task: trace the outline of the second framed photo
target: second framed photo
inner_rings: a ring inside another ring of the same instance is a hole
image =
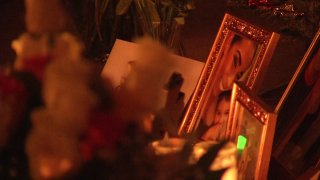
[[[276,164],[278,164],[278,169],[282,168],[286,179],[309,179],[320,171],[320,27],[304,56],[299,66],[291,80],[276,109],[278,116],[278,121],[275,134],[273,156]]]
[[[263,29],[226,13],[214,42],[212,48],[202,72],[199,80],[190,102],[186,108],[179,131],[179,135],[183,136],[193,134],[200,140],[211,140],[215,141],[228,138],[226,135],[226,127],[230,106],[231,91],[233,83],[237,81],[241,81],[255,93],[260,87],[259,81],[263,78],[264,73],[268,66],[274,50],[277,44],[279,37],[277,33],[267,31]]]
[[[231,140],[237,142],[238,154],[238,180],[252,179],[256,180],[263,179],[267,179],[269,165],[277,117],[277,114],[273,112],[273,110],[262,101],[249,89],[242,83],[240,82],[234,84],[232,94],[230,112],[229,122],[227,126],[227,134],[230,134]]]

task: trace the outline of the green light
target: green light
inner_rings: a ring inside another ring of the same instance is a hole
[[[237,146],[238,151],[239,150],[243,150],[246,146],[247,142],[247,138],[245,136],[239,135],[238,137]]]

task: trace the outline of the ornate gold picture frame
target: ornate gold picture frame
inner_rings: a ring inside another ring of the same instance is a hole
[[[283,107],[285,104],[290,95],[294,90],[292,90],[297,88],[297,83],[299,79],[299,75],[300,77],[302,75],[305,68],[309,62],[311,58],[310,57],[314,52],[317,47],[315,46],[319,46],[320,40],[320,27],[319,29],[310,45],[300,63],[297,69],[289,83],[284,92],[275,109],[275,112],[279,112]]]
[[[224,91],[230,91],[232,88],[232,83],[235,81],[243,81],[252,91],[257,91],[260,86],[259,80],[263,78],[264,73],[268,65],[279,38],[279,35],[273,32],[269,32],[256,26],[242,20],[229,14],[225,14],[225,15],[216,38],[213,44],[212,48],[202,72],[194,93],[189,104],[186,108],[182,123],[179,129],[179,135],[183,136],[186,135],[194,134],[203,140],[209,140],[201,138],[207,133],[205,129],[209,129],[210,125],[214,124],[212,119],[215,115],[216,105],[219,98],[217,97]],[[212,135],[223,140],[224,136],[225,121],[220,129],[218,134]]]
[[[266,105],[249,89],[244,84],[238,83],[234,83],[232,94],[230,114],[227,128],[227,132],[231,138],[229,139],[236,141],[239,154],[238,165],[239,180],[252,179],[258,180],[263,179],[267,179],[268,170],[272,148],[273,140],[277,117],[277,115]]]
[[[320,29],[319,29],[296,71],[293,77],[289,83],[283,96],[276,109],[278,112],[278,121],[274,146],[273,157],[277,162],[292,179],[310,179],[314,174],[320,170],[320,89]]]

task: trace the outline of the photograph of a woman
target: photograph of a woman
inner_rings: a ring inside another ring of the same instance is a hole
[[[179,135],[185,136],[193,134],[200,140],[205,137],[204,133],[216,124],[215,115],[217,108],[217,104],[220,94],[225,91],[229,91],[232,89],[234,82],[241,82],[250,89],[255,92],[259,91],[261,87],[261,83],[267,70],[274,51],[277,45],[280,35],[274,32],[270,32],[236,17],[226,13],[221,24],[219,31],[213,43],[211,50],[201,73],[201,75],[191,99],[188,103],[179,130]],[[217,139],[229,139],[231,130],[229,125],[233,124],[227,118],[227,124],[224,136]],[[217,125],[215,128],[219,129]]]
[[[223,50],[221,58],[223,65],[222,67],[223,71],[219,85],[219,87],[214,87],[214,91],[219,91],[230,90],[234,81],[239,80],[244,77],[250,68],[253,63],[254,56],[257,48],[257,44],[254,41],[236,34],[231,34],[228,38],[226,44],[230,44]]]
[[[215,117],[219,96],[227,91],[230,91],[232,88],[233,82],[238,81],[245,81],[248,77],[252,66],[253,66],[258,44],[252,40],[234,33],[232,33],[226,38],[225,47],[222,51],[221,56],[221,67],[219,68],[220,72],[216,72],[221,75],[214,81],[212,85],[212,89],[208,97],[206,105],[204,106],[202,118],[200,119],[204,122],[200,122],[204,127],[203,129],[211,128],[211,135],[213,131],[212,127],[215,123],[212,117]],[[201,139],[208,140],[208,135],[203,135]],[[216,125],[216,135],[220,130]],[[223,135],[223,132],[218,133]],[[228,118],[227,115],[225,122]],[[221,136],[220,139],[224,139]],[[209,139],[213,140],[212,138]]]

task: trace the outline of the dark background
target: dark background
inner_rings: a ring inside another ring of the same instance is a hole
[[[16,39],[21,33],[25,31],[24,18],[25,11],[24,8],[24,1],[22,0],[0,0],[0,64],[2,64],[13,61],[15,57],[15,54],[12,48],[11,49],[11,44],[12,40]]]
[[[195,2],[195,8],[189,15],[186,20],[186,23],[182,32],[182,44],[184,56],[204,62],[208,56],[221,22],[225,13],[227,12],[253,24],[257,25],[267,30],[277,32],[281,35],[281,37],[262,84],[264,85],[263,92],[280,86],[288,82],[292,76],[298,64],[307,48],[309,42],[305,39],[293,38],[280,33],[279,29],[284,22],[279,21],[262,17],[250,8],[233,8],[227,7],[225,0],[199,0]],[[14,61],[15,57],[15,54],[11,47],[12,40],[17,39],[19,35],[25,31],[24,16],[25,13],[23,0],[0,0],[0,12],[1,16],[0,21],[0,64],[10,63]]]
[[[224,15],[227,12],[240,18],[248,22],[256,25],[267,30],[279,33],[281,36],[262,83],[263,85],[260,92],[272,92],[275,91],[275,95],[281,95],[283,88],[278,91],[279,87],[284,87],[292,77],[310,42],[310,39],[306,39],[299,37],[294,37],[281,33],[280,28],[285,22],[280,20],[267,18],[261,16],[251,9],[233,8],[227,7],[226,0],[199,0],[195,2],[196,9],[190,13],[186,20],[186,23],[182,32],[182,47],[184,56],[200,61],[205,62],[208,56]],[[25,32],[24,16],[25,12],[23,0],[0,0],[0,65],[14,62],[15,54],[11,47],[12,40],[17,39],[21,33]],[[276,102],[273,98],[271,101],[265,100],[270,106],[274,106]],[[273,96],[273,93],[272,93],[268,96]]]

